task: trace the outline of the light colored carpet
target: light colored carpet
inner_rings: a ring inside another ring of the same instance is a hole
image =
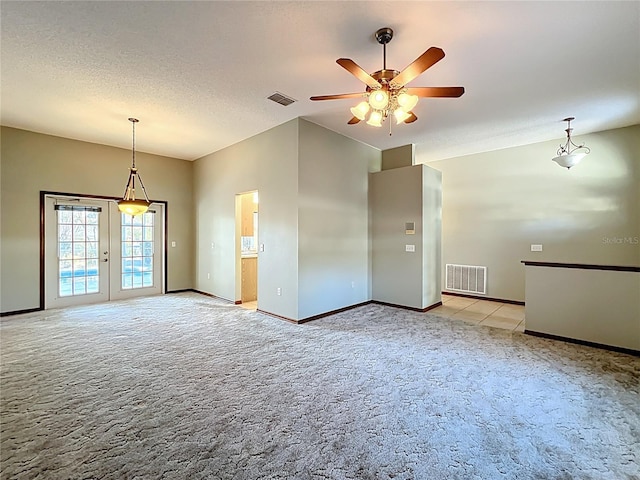
[[[49,311],[4,318],[1,323],[1,475],[3,479],[131,478],[219,479],[640,479],[640,358],[478,326],[379,305],[369,305],[300,326],[195,294],[185,293]]]

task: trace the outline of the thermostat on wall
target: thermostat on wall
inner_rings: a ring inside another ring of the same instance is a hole
[[[416,234],[415,233],[415,222],[406,222],[405,225],[405,234],[410,235]]]

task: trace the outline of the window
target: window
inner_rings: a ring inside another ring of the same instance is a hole
[[[90,294],[99,292],[99,230],[98,219],[102,208],[77,205],[55,205],[57,216],[58,258],[58,293],[60,297],[65,297]]]
[[[144,288],[153,286],[154,228],[154,211],[149,211],[145,214],[134,216],[121,214],[122,250],[121,289],[129,289]]]

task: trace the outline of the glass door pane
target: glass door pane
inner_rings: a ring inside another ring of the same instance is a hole
[[[113,234],[111,272],[111,299],[119,299],[137,296],[158,294],[164,291],[163,277],[164,273],[164,206],[160,204],[153,204],[148,212],[141,215],[133,216],[121,213],[114,204],[111,213],[111,225],[114,230]]]
[[[99,292],[99,276],[100,270],[99,253],[99,224],[98,220],[101,213],[101,207],[92,207],[58,205],[56,209],[57,219],[58,241],[58,296],[63,297],[81,295],[94,294]]]
[[[121,286],[122,290],[150,287],[154,287],[154,232],[155,212],[148,212],[142,215],[134,216],[122,213],[120,218],[122,235],[121,240]]]
[[[50,308],[109,300],[109,242],[108,203],[104,201],[71,199],[48,197],[45,200],[45,307]]]

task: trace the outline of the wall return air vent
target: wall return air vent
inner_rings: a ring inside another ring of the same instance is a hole
[[[487,267],[483,266],[474,266],[451,264],[446,264],[446,289],[452,291],[456,291],[468,293],[473,293],[486,294],[486,279]]]
[[[287,106],[295,102],[296,102],[296,100],[292,98],[278,92],[276,92],[268,97],[267,96],[268,99],[273,101],[284,106]]]

